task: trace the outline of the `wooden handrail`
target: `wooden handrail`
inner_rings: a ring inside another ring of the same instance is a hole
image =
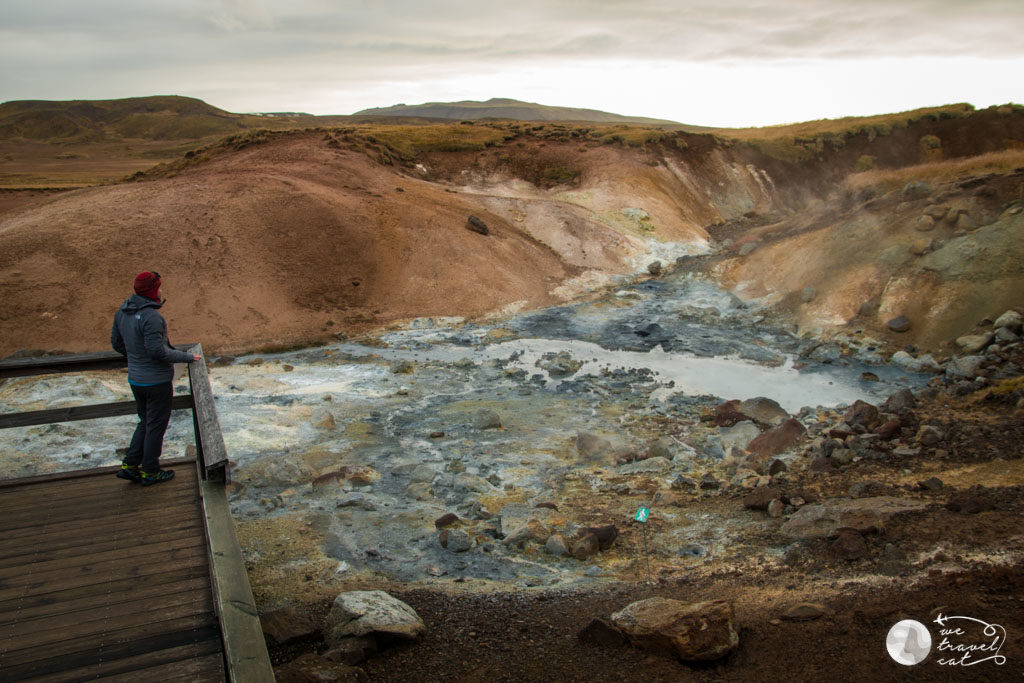
[[[188,364],[189,381],[194,405],[193,413],[197,448],[202,466],[203,478],[226,483],[230,480],[228,457],[216,410],[215,401],[205,360]],[[202,355],[201,344],[195,343],[190,350],[193,354]]]

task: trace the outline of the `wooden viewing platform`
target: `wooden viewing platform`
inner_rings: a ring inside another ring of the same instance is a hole
[[[189,365],[191,395],[176,397],[175,408],[192,408],[198,458],[161,461],[176,471],[174,480],[147,488],[115,477],[117,466],[0,481],[0,680],[75,681],[98,678],[115,681],[274,681],[273,674],[226,499],[227,461],[204,362]],[[123,366],[123,356],[108,353],[0,361],[0,378]],[[0,428],[134,413],[133,401],[104,405],[0,415]]]

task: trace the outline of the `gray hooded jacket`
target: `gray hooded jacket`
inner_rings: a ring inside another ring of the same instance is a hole
[[[173,381],[173,363],[186,363],[193,360],[192,354],[174,349],[168,341],[166,322],[158,310],[163,303],[132,293],[115,315],[111,336],[111,345],[115,351],[128,357],[128,382],[138,385],[152,385]]]

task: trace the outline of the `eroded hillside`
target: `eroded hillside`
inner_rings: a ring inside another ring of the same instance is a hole
[[[126,293],[134,272],[153,268],[164,274],[176,339],[197,339],[218,350],[301,344],[420,316],[476,316],[551,303],[613,282],[615,276],[646,272],[652,261],[681,262],[716,273],[743,297],[774,301],[803,328],[855,325],[882,333],[889,318],[907,316],[912,331],[892,340],[931,346],[978,320],[1006,309],[1024,284],[1021,254],[1023,161],[1015,149],[1024,144],[1024,112],[1015,106],[976,112],[940,113],[825,132],[744,140],[651,129],[555,124],[482,123],[429,127],[375,126],[239,134],[123,183],[65,193],[0,214],[0,354],[21,348],[81,350],[105,347],[110,311]],[[485,222],[488,235],[470,229],[470,215]]]

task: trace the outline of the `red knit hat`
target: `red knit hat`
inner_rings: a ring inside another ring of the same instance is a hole
[[[154,300],[158,300],[158,293],[161,283],[161,278],[158,272],[143,271],[137,275],[134,281],[134,291],[140,295]]]

